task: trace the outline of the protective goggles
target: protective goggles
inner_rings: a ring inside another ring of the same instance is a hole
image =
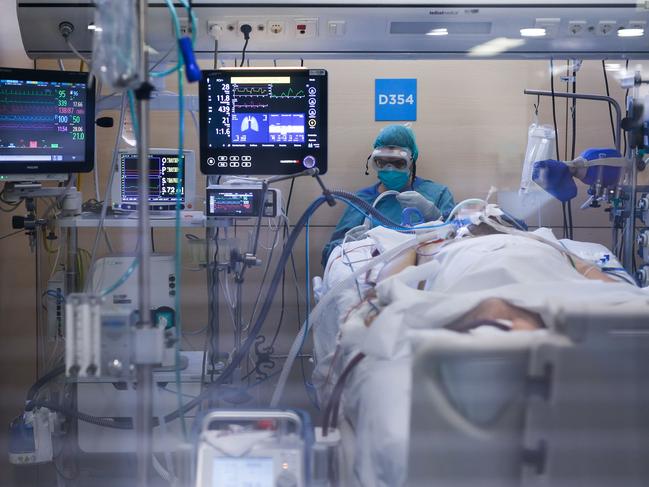
[[[402,171],[411,169],[412,164],[412,154],[410,150],[406,148],[396,147],[379,147],[373,151],[368,160],[373,169],[377,171],[383,169],[390,167],[393,169]]]

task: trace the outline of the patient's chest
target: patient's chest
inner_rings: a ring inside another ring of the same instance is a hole
[[[509,235],[491,235],[470,239],[449,245],[440,251],[437,258],[441,265],[439,273],[427,283],[426,289],[441,292],[468,292],[519,283],[555,282],[582,278],[572,267],[562,254],[548,245],[529,238]]]

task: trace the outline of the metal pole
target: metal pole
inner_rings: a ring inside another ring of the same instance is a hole
[[[147,97],[139,96],[137,101],[138,131],[139,219],[138,233],[139,245],[138,287],[139,291],[139,328],[152,328],[150,314],[150,246],[148,233],[150,228],[148,203],[149,195],[149,163],[148,158],[149,136],[149,107]],[[140,487],[148,487],[150,483],[150,475],[153,450],[152,445],[153,387],[153,364],[138,364],[136,370],[137,390],[136,397],[137,401],[136,410],[137,482]],[[142,85],[148,83],[148,54],[146,50],[146,43],[148,0],[138,0],[139,54],[140,61],[139,72],[139,80]]]
[[[622,128],[621,130],[622,113],[620,105],[614,98],[602,95],[559,92],[554,92],[554,95],[551,91],[533,90],[525,89],[523,94],[538,96],[553,96],[557,98],[562,98],[581,99],[597,101],[605,101],[614,108],[616,115],[616,138],[615,142],[616,148],[619,153],[621,146],[621,138]]]
[[[634,275],[633,270],[635,259],[634,251],[635,245],[636,200],[637,184],[637,164],[638,150],[633,148],[630,152],[631,166],[629,186],[629,198],[628,202],[629,206],[628,217],[624,231],[624,252],[623,265],[629,274]]]
[[[67,250],[66,273],[66,294],[77,292],[77,266],[76,266],[78,254],[78,228],[70,228],[66,230],[67,238]],[[90,275],[90,268],[88,272]]]
[[[36,378],[40,377],[41,368],[44,367],[44,361],[45,357],[42,322],[42,287],[41,283],[42,277],[41,252],[41,229],[36,225],[34,238],[35,242],[35,263],[36,297]]]

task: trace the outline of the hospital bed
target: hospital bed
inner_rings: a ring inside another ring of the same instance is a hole
[[[419,342],[412,363],[412,393],[408,485],[430,485],[433,479],[437,485],[458,487],[471,485],[492,486],[640,486],[649,483],[649,417],[646,413],[649,407],[649,335],[645,321],[646,305],[618,310],[600,307],[561,311],[552,334],[540,339],[520,338],[513,335],[481,338],[459,335],[449,337],[431,336]]]
[[[367,358],[358,364],[346,383],[341,405],[340,419],[344,450],[355,455],[343,477],[343,485],[424,485],[461,486],[610,485],[620,480],[625,485],[646,485],[649,480],[649,469],[642,460],[649,452],[649,420],[639,413],[649,405],[644,369],[647,364],[647,333],[642,319],[649,311],[649,303],[643,292],[629,286],[629,298],[623,298],[624,289],[615,284],[609,300],[594,308],[583,300],[551,306],[544,315],[548,329],[530,332],[461,334],[446,330],[420,329],[410,333],[407,340],[413,349],[405,348],[390,357]],[[313,377],[325,402],[337,377],[358,350],[336,345],[346,342],[334,320],[328,319],[323,327],[314,331],[316,356],[320,361]],[[337,257],[359,264],[371,256],[371,246],[361,241],[350,244],[350,252]],[[562,241],[594,259],[602,251],[599,245]],[[338,312],[346,313],[360,290],[350,289],[337,300]],[[326,274],[324,288],[335,288],[335,280]],[[377,339],[368,335],[367,344]]]

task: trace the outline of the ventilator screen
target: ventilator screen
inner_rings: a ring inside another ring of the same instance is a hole
[[[327,74],[326,70],[291,69],[224,69],[205,73],[201,82],[199,99],[200,119],[201,171],[206,174],[231,174],[264,175],[291,174],[316,166],[322,173],[326,172],[327,116]]]

